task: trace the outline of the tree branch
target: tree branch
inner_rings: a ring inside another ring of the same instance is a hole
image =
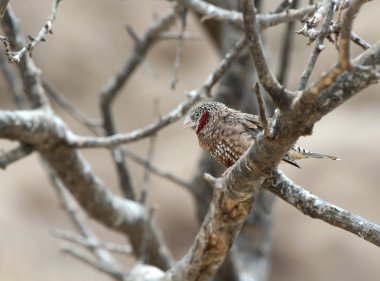
[[[190,281],[195,280],[199,281],[208,280],[213,276],[227,254],[236,236],[239,232],[243,223],[250,213],[252,201],[238,202],[227,199],[223,194],[220,189],[215,188],[214,196],[206,216],[196,237],[191,247],[185,256],[168,272],[167,276],[170,276],[173,281],[185,280]],[[211,176],[209,178],[216,186],[217,184]]]
[[[65,245],[61,248],[65,253],[69,254],[74,257],[88,265],[100,271],[110,275],[111,276],[116,280],[124,281],[125,280],[127,275],[124,273],[117,271],[105,264],[100,261],[97,260],[93,257],[88,255],[87,253],[80,249],[73,247],[69,245]]]
[[[197,102],[210,95],[210,92],[212,88],[221,78],[227,71],[231,65],[238,57],[238,56],[245,46],[245,41],[242,39],[237,42],[232,50],[228,52],[218,66],[206,79],[201,87],[196,90],[191,91],[187,96],[187,99],[181,103],[169,113],[163,116],[157,121],[145,127],[137,129],[127,134],[119,134],[107,137],[83,137],[72,134],[68,137],[69,146],[80,148],[111,147],[136,141],[152,135],[161,129],[173,123],[179,119]]]
[[[61,94],[51,81],[43,78],[42,80],[42,84],[47,94],[65,111],[73,117],[91,131],[97,134],[101,134],[103,131],[102,127],[99,121],[87,116],[81,111],[73,105],[70,102],[63,94]]]
[[[195,11],[200,14],[204,16],[204,20],[209,19],[214,19],[240,25],[243,25],[243,18],[242,13],[233,10],[229,10],[221,8],[209,3],[199,0],[176,0],[177,2],[187,6]],[[263,29],[283,23],[301,19],[307,15],[311,14],[317,9],[318,5],[311,5],[295,10],[290,9],[282,12],[277,13],[265,14],[257,16],[257,22],[261,29]]]
[[[35,46],[41,42],[46,40],[45,38],[47,34],[52,34],[52,29],[53,23],[56,17],[58,5],[63,0],[53,0],[50,13],[48,19],[37,35],[38,36],[34,37],[28,36],[31,41],[20,48],[20,46],[17,47],[18,51],[12,51],[12,47],[9,43],[8,38],[0,36],[0,40],[4,43],[9,62],[15,63],[19,63],[23,57],[27,52],[31,52]]]
[[[17,65],[20,74],[23,81],[24,90],[28,98],[32,108],[48,108],[49,104],[44,92],[40,79],[40,72],[37,68],[30,56],[27,54],[22,57]],[[14,14],[10,6],[8,6],[7,10],[1,23],[2,28],[4,31],[9,41],[10,47],[13,49],[21,49],[25,43],[25,39],[20,29],[18,24],[18,20]]]
[[[351,4],[343,16],[341,30],[340,28],[339,51],[339,64],[342,69],[348,69],[351,67],[350,58],[350,49],[351,33],[353,21],[356,14],[359,10],[362,4],[368,1],[365,0],[353,0]]]
[[[243,16],[245,35],[248,42],[248,46],[252,56],[257,72],[260,82],[265,89],[271,97],[276,105],[281,109],[286,110],[288,109],[290,105],[293,98],[293,94],[282,86],[271,72],[269,68],[265,58],[262,43],[259,34],[259,29],[256,22],[256,14],[254,10],[253,2],[250,0],[241,0]]]
[[[369,67],[365,67],[364,63],[371,63],[370,56],[372,59],[372,65],[380,66],[380,42],[378,42],[356,59],[356,63],[361,62],[363,63],[360,67],[356,67],[349,72],[345,72],[337,76],[334,82],[325,83],[326,77],[322,77],[316,84],[317,86],[322,85],[324,90],[318,91],[319,95],[311,100],[307,91],[297,100],[296,100],[292,111],[275,114],[272,125],[270,129],[270,136],[266,137],[261,134],[257,137],[255,144],[241,157],[231,169],[227,177],[224,178],[222,186],[228,197],[235,200],[245,200],[253,196],[260,187],[265,178],[269,177],[271,173],[283,156],[301,135],[311,134],[314,123],[318,121],[325,115],[357,93],[379,80],[379,77],[375,71]],[[333,68],[333,72],[337,68]]]
[[[263,184],[263,188],[267,189],[281,198],[288,203],[292,205],[303,213],[313,218],[319,219],[332,225],[352,233],[363,239],[364,239],[380,247],[380,226],[370,222],[361,217],[334,205],[324,201],[295,184],[280,171],[276,170],[273,175],[265,180]]]
[[[319,32],[312,52],[309,58],[309,60],[302,74],[299,85],[298,90],[303,90],[306,88],[307,82],[309,79],[318,57],[320,53],[323,49],[324,48],[323,43],[324,40],[328,30],[331,24],[334,14],[335,7],[335,3],[336,2],[332,1],[329,6],[327,12],[326,17],[323,23],[321,31]]]
[[[1,152],[0,155],[0,168],[5,170],[7,166],[31,154],[34,150],[32,146],[22,144],[17,147],[7,152]]]

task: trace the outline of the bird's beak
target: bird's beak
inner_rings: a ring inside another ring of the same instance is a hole
[[[187,128],[189,127],[193,129],[197,126],[196,125],[191,119],[189,115],[188,114],[184,120],[184,127]]]

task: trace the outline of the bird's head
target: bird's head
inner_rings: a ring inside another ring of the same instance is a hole
[[[198,135],[204,127],[208,124],[215,120],[224,112],[228,109],[224,104],[217,102],[210,101],[212,102],[204,102],[197,105],[192,108],[189,113],[186,117],[184,121],[184,126],[192,128]]]

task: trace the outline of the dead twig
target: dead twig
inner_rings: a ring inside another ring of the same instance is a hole
[[[101,135],[103,133],[103,129],[99,121],[87,116],[70,102],[62,93],[60,93],[53,83],[45,78],[42,79],[42,84],[47,94],[65,111],[73,117],[80,123],[82,124],[92,132],[97,135]]]
[[[173,123],[179,119],[197,102],[211,95],[211,89],[223,76],[238,57],[240,53],[244,48],[246,44],[244,38],[236,43],[231,51],[226,54],[218,66],[206,79],[200,88],[192,91],[187,95],[187,99],[181,103],[169,113],[163,116],[157,121],[145,127],[138,129],[126,134],[119,134],[106,137],[85,137],[77,136],[73,134],[69,136],[68,141],[70,146],[79,148],[112,147],[122,144],[124,144],[142,139],[156,133],[163,128]]]
[[[173,66],[173,76],[171,84],[171,89],[174,90],[178,81],[178,74],[180,66],[182,54],[183,52],[183,48],[185,40],[184,36],[187,24],[187,15],[188,13],[186,8],[184,8],[180,13],[181,24],[181,28],[179,36],[174,65]]]
[[[260,118],[263,128],[265,136],[267,136],[269,135],[268,122],[265,111],[265,106],[263,101],[258,83],[255,83],[254,87],[254,91],[256,96],[259,109]]]
[[[63,0],[53,0],[51,7],[50,15],[49,15],[48,19],[44,25],[35,37],[28,36],[30,42],[17,51],[12,51],[7,37],[0,36],[0,40],[4,43],[6,53],[8,57],[9,62],[14,63],[19,63],[22,57],[28,52],[32,52],[35,46],[41,42],[46,41],[46,35],[52,34],[52,29],[53,23],[56,18],[59,3]]]
[[[34,150],[32,146],[24,144],[22,144],[17,147],[7,152],[0,152],[0,168],[5,170],[7,166],[31,154]]]
[[[306,87],[307,83],[314,68],[318,57],[321,51],[324,49],[323,42],[329,28],[332,22],[335,8],[335,3],[333,0],[329,5],[325,19],[323,23],[321,31],[319,32],[316,40],[315,45],[311,54],[309,57],[309,60],[302,74],[299,85],[298,89],[303,91]]]

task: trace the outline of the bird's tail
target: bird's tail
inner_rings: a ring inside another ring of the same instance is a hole
[[[319,153],[312,152],[305,149],[296,145],[294,145],[289,151],[287,154],[292,160],[296,160],[300,159],[311,158],[327,159],[334,160],[342,160],[337,157]]]

